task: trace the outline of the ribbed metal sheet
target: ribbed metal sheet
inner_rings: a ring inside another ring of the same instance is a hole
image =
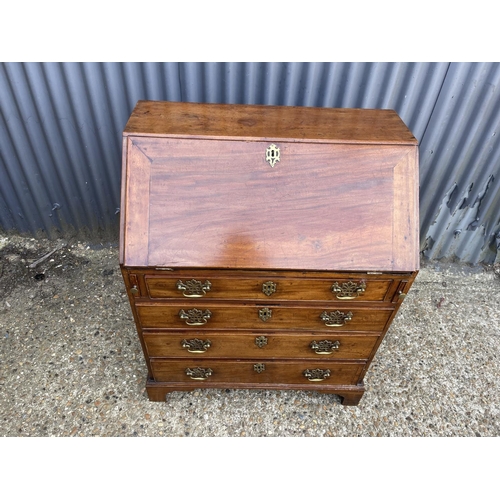
[[[456,257],[466,262],[494,262],[500,240],[499,137],[500,105],[497,88],[500,81],[499,63],[233,63],[0,63],[0,228],[34,235],[45,234],[51,237],[78,232],[90,237],[110,238],[117,234],[121,168],[121,131],[138,99],[331,107],[394,108],[421,142],[421,230],[423,256],[432,259]]]
[[[471,263],[492,263],[499,257],[500,231],[500,95],[498,91],[500,80],[500,65],[496,63],[461,64],[451,64],[420,147],[421,173],[421,209],[422,247],[424,255],[429,259],[452,258]]]

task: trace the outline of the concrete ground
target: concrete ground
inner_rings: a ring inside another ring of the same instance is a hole
[[[165,403],[149,403],[144,390],[146,369],[119,269],[117,244],[91,245],[77,241],[50,241],[2,235],[0,242],[0,436],[359,436],[500,436],[500,276],[493,267],[435,263],[425,264],[379,350],[365,379],[366,392],[358,407],[343,407],[336,396],[294,391],[200,390],[170,394]]]

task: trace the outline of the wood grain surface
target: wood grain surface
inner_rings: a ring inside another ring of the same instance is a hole
[[[191,301],[183,304],[148,302],[136,303],[136,309],[142,328],[184,328],[188,327],[194,331],[202,331],[212,329],[284,329],[321,330],[325,332],[343,331],[376,332],[382,332],[394,308],[365,308],[335,304],[329,308],[323,305],[275,306],[269,304],[255,305],[237,304],[237,305],[213,301],[195,302]],[[181,309],[186,312],[194,309],[211,312],[210,317],[203,326],[189,326],[180,316]],[[352,313],[352,319],[339,327],[327,327],[320,317],[325,310],[329,313],[337,310],[345,314]],[[259,316],[259,311],[266,307],[272,310],[272,317],[266,321],[262,321]]]
[[[174,266],[256,269],[376,270],[397,271],[414,270],[418,263],[416,223],[407,216],[415,213],[416,199],[400,188],[411,186],[416,174],[413,161],[408,160],[415,154],[415,148],[404,146],[361,146],[279,143],[282,160],[272,169],[265,160],[266,143],[246,142],[133,138],[129,155],[130,168],[140,170],[140,178],[126,204],[125,265]],[[128,244],[128,239],[140,234],[142,246]],[[138,204],[149,206],[134,217]],[[149,162],[149,178],[144,165]]]
[[[170,333],[148,332],[144,333],[144,340],[147,347],[147,352],[150,357],[175,357],[208,358],[236,358],[240,359],[265,358],[313,358],[317,360],[328,359],[368,359],[378,338],[376,335],[350,335],[319,332],[314,334],[296,333],[287,332],[283,334],[272,332],[243,333],[239,332],[208,332],[187,330],[180,332],[175,331]],[[200,339],[204,342],[208,340],[211,344],[204,353],[191,354],[187,349],[182,347],[182,340]],[[311,342],[319,342],[325,340],[339,343],[338,349],[332,349],[331,354],[316,354],[311,347]],[[264,336],[266,344],[261,347],[256,343],[256,339]]]
[[[199,137],[235,140],[239,139],[252,140],[284,140],[308,142],[323,142],[365,144],[403,144],[416,145],[417,141],[394,110],[342,109],[284,106],[220,104],[149,101],[139,101],[133,111],[124,131],[124,135],[144,135],[186,137]]]
[[[333,301],[341,303],[367,301],[383,301],[386,297],[387,291],[394,281],[388,280],[360,280],[354,281],[343,279],[314,280],[310,279],[256,279],[235,277],[231,278],[222,278],[207,272],[199,281],[204,284],[208,280],[210,284],[210,290],[205,293],[205,298],[260,300],[279,301],[302,300],[325,301]],[[154,277],[146,277],[146,284],[149,296],[154,299],[163,298],[183,298],[185,292],[176,288],[179,281],[183,284],[187,283],[189,279]],[[332,286],[337,283],[340,287],[350,282],[365,286],[365,291],[348,299],[341,299],[337,298],[338,293],[332,293]],[[273,282],[277,290],[269,296],[263,292],[263,285],[269,281]]]
[[[213,383],[219,382],[232,383],[236,382],[245,383],[279,383],[288,384],[309,382],[310,386],[318,386],[332,384],[352,385],[356,384],[359,374],[363,367],[364,363],[346,362],[342,363],[325,360],[319,361],[265,361],[265,370],[258,374],[254,369],[254,364],[263,362],[259,359],[251,361],[208,360],[203,362],[198,359],[184,360],[164,360],[152,359],[151,363],[154,379],[159,382],[176,382],[191,381],[184,371],[188,368],[208,368],[212,369],[212,375],[206,380]],[[304,377],[303,372],[308,369],[330,369],[330,377],[320,382],[310,382]],[[203,386],[203,381],[198,381],[199,386]]]

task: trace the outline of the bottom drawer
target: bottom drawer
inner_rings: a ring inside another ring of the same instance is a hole
[[[165,360],[151,359],[151,365],[153,377],[156,382],[189,382],[195,380],[201,383],[205,382],[242,383],[254,384],[263,383],[286,384],[317,384],[356,385],[365,364],[361,362],[344,363],[338,362],[306,362],[257,360],[247,361],[226,361],[205,359],[175,360]]]

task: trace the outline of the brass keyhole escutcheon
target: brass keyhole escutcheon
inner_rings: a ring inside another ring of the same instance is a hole
[[[272,310],[266,307],[259,310],[259,318],[263,321],[265,322],[269,320],[272,316]]]
[[[280,161],[280,149],[275,144],[271,144],[266,150],[266,157],[265,155],[266,160],[270,165],[273,169],[276,163]]]
[[[260,348],[261,348],[265,347],[268,343],[268,338],[265,336],[260,336],[255,338],[255,344]]]
[[[254,364],[254,371],[256,371],[257,373],[261,373],[266,370],[265,364],[261,363],[256,363],[258,364]]]
[[[270,296],[277,291],[277,284],[272,281],[268,281],[262,284],[262,291],[266,296]]]

